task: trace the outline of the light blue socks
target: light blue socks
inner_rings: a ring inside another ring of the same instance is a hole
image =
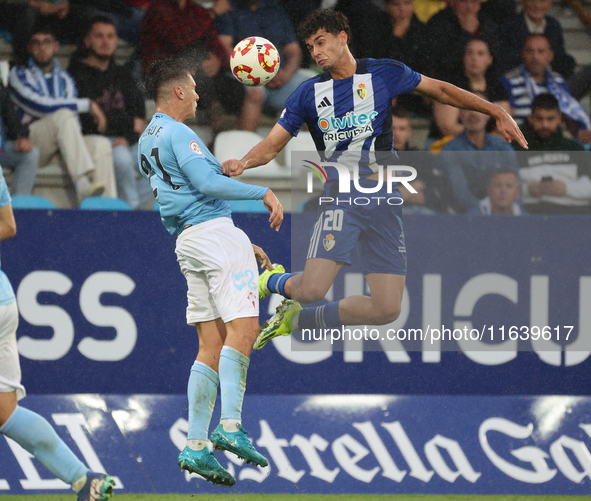
[[[243,401],[246,384],[246,380],[250,359],[235,349],[224,345],[221,351],[219,365],[219,376],[221,392],[222,409],[221,410],[221,421],[232,419],[240,421]]]
[[[15,410],[7,421],[0,429],[0,433],[12,439],[32,455],[56,477],[71,485],[87,473],[88,469],[59,437],[51,425],[42,416],[18,405]]]
[[[209,427],[216,399],[218,386],[220,379],[217,372],[202,362],[195,361],[191,369],[188,385],[189,419],[189,426],[187,440],[200,440],[207,441],[209,434]]]

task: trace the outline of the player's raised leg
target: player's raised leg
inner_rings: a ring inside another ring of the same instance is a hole
[[[47,420],[38,414],[18,405],[18,399],[24,397],[25,389],[20,383],[21,374],[16,341],[16,331],[18,323],[18,312],[16,301],[7,305],[0,306],[0,433],[13,440],[33,456],[56,477],[71,485],[78,496],[78,501],[90,501],[91,489],[95,496],[91,501],[107,501],[112,495],[114,480],[106,474],[90,472],[71,450],[59,437]]]
[[[340,327],[344,325],[383,325],[394,321],[399,317],[406,276],[402,275],[381,273],[370,273],[365,276],[372,296],[356,295],[316,307],[302,308],[296,300],[285,300],[268,322],[262,325],[254,349],[259,350],[269,341],[275,337],[288,335],[292,332],[302,329]],[[294,297],[299,297],[316,302],[323,298],[329,288],[324,289],[320,286],[327,283],[319,278],[324,277],[328,279],[333,272],[324,270],[326,260],[309,259],[303,274],[291,276]],[[328,270],[338,270],[341,266],[337,263],[327,266]],[[318,280],[311,283],[305,280],[311,276],[318,276]],[[306,275],[306,269],[311,270],[310,274]]]
[[[201,322],[196,324],[199,340],[199,351],[196,360],[192,366],[187,389],[189,407],[188,420],[188,432],[186,446],[180,454],[177,462],[181,468],[200,475],[212,483],[232,486],[236,483],[234,477],[223,468],[208,447],[209,427],[216,399],[219,380],[218,372],[219,358],[226,336],[226,329],[222,319],[218,318],[210,321]]]

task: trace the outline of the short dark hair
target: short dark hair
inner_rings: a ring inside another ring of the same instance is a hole
[[[526,46],[529,41],[530,40],[537,37],[540,37],[546,40],[551,51],[552,49],[553,51],[552,46],[550,40],[545,34],[541,33],[531,33],[529,34],[528,34],[523,43],[522,47],[522,51],[524,50]]]
[[[517,172],[513,169],[507,166],[502,166],[493,172],[490,178],[490,180],[496,176],[502,174],[510,174],[514,175],[518,180],[519,178]]]
[[[114,26],[116,29],[116,25],[112,18],[105,15],[96,15],[87,21],[86,28],[84,32],[84,37],[86,37],[92,30],[95,24],[108,24]]]
[[[146,90],[148,94],[154,101],[158,100],[160,89],[167,83],[184,78],[188,75],[194,75],[194,66],[188,58],[180,57],[173,58],[155,61],[148,69],[145,79]]]
[[[531,107],[532,112],[537,109],[552,110],[556,110],[560,111],[559,103],[556,97],[549,93],[543,93],[538,95],[533,99]]]
[[[33,37],[34,36],[39,34],[48,35],[52,36],[56,41],[57,39],[56,31],[53,28],[50,23],[41,21],[33,27],[29,36],[27,42],[30,42]]]
[[[392,109],[392,115],[398,118],[411,120],[411,115],[409,111],[405,108],[401,106],[397,105]]]
[[[351,38],[351,32],[347,17],[343,14],[333,9],[320,9],[313,12],[299,25],[298,32],[298,37],[303,41],[315,34],[319,30],[323,29],[336,36],[343,30],[347,35],[350,42]]]

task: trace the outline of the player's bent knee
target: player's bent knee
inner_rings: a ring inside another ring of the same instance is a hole
[[[322,284],[314,283],[311,284],[303,283],[296,295],[295,293],[293,299],[297,300],[298,302],[308,304],[317,302],[322,300],[326,295],[330,286],[328,287],[323,287]],[[292,293],[294,292],[292,289]]]
[[[401,307],[396,305],[390,307],[384,308],[376,312],[373,319],[374,325],[383,325],[388,324],[395,321],[399,316],[401,312]]]

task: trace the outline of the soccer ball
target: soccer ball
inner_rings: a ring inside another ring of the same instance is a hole
[[[278,72],[280,64],[280,58],[279,53],[275,46],[267,39],[260,37],[250,37],[244,39],[235,46],[231,55],[230,64],[232,72],[236,79],[242,83],[249,86],[259,86],[267,84]]]

